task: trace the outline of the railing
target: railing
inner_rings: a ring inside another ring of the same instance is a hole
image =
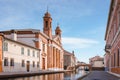
[[[105,50],[106,52],[110,52],[111,46],[110,44],[106,44],[105,46]]]

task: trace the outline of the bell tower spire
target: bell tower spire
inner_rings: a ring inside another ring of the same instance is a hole
[[[48,11],[48,5],[47,7],[47,13]]]
[[[47,35],[48,35],[49,38],[52,38],[52,19],[50,13],[48,12],[48,8],[47,6],[47,11],[44,16],[43,19],[43,25],[44,23],[43,32]]]
[[[59,26],[59,23],[57,23],[57,26],[55,30],[55,34],[60,36],[61,38],[61,30]]]

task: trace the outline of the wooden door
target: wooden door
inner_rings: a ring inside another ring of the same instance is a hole
[[[45,69],[45,58],[42,58],[42,69]]]
[[[31,71],[30,70],[30,61],[27,61],[26,66],[27,72]]]

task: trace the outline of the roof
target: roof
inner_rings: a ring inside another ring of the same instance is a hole
[[[30,34],[39,33],[43,35],[44,37],[49,38],[49,37],[38,29],[10,29],[12,30],[0,31],[0,33],[7,34],[11,34],[13,30],[16,32],[18,33],[16,34]]]
[[[52,39],[56,38],[56,35],[52,35]]]
[[[22,32],[31,33],[36,33],[41,31],[37,29],[10,29],[12,30],[0,31],[0,33],[8,34],[12,33],[13,30],[17,32],[18,34]]]
[[[71,55],[72,57],[73,53],[67,52],[69,51],[64,50],[64,55]]]
[[[21,42],[10,39],[4,36],[3,37],[4,39],[17,43],[28,47],[33,48],[37,50],[41,50],[37,48],[23,43]]]
[[[89,59],[91,61],[103,61],[104,59],[105,58],[98,56],[96,56]]]
[[[26,29],[28,28],[24,29],[11,29],[6,31],[10,31],[13,30],[18,31],[41,31],[38,29],[34,29],[30,28]]]
[[[61,31],[60,26],[59,28],[59,24],[56,28],[56,31]]]
[[[46,12],[44,17],[51,17],[50,13],[48,11]]]
[[[108,16],[108,20],[106,28],[105,39],[106,40],[108,32],[108,31],[110,20],[112,9],[113,1],[115,0],[111,0],[109,12]]]

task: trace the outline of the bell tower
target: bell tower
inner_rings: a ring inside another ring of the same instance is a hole
[[[55,34],[60,36],[61,38],[61,30],[59,26],[58,24],[55,30]]]
[[[52,38],[52,19],[50,13],[47,11],[44,16],[43,19],[43,25],[44,23],[43,31],[45,34],[49,36],[49,38]]]

